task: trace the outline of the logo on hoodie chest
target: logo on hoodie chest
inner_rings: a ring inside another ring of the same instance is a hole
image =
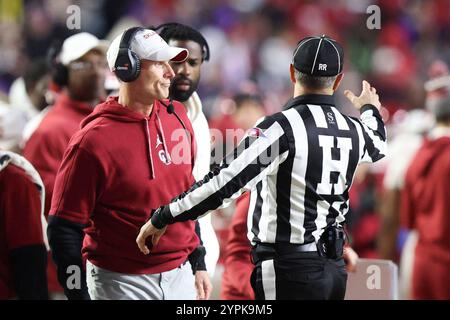
[[[156,147],[154,148],[158,148],[161,144],[162,146],[162,142],[160,137],[158,133],[156,141]]]
[[[161,151],[158,151],[159,158],[161,161],[162,162],[166,165],[170,165],[171,163],[170,155],[166,154],[167,153],[163,150],[159,150]]]
[[[156,140],[156,144],[155,149],[159,149],[157,148],[161,146],[161,150],[157,151],[160,161],[166,165],[170,165],[171,163],[171,161],[170,154],[167,153],[165,149],[161,138],[159,134],[158,133]]]

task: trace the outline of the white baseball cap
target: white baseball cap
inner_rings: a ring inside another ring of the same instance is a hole
[[[149,29],[143,29],[136,32],[131,42],[130,49],[141,59],[156,61],[169,61],[182,62],[186,60],[189,54],[188,49],[170,46],[154,31]],[[113,40],[107,51],[107,59],[110,70],[114,72],[114,67],[116,62],[120,47],[122,37],[125,31],[124,31]]]
[[[102,52],[106,52],[108,45],[108,41],[100,40],[92,34],[85,32],[81,32],[83,33],[78,33],[67,38],[63,43],[61,51],[59,55],[59,59],[62,64],[66,66],[71,62],[76,60],[80,58],[88,52],[94,49],[98,49]]]

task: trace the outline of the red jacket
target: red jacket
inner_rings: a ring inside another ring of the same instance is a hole
[[[49,211],[56,174],[61,163],[64,153],[73,134],[79,130],[81,121],[93,111],[93,107],[85,103],[72,100],[66,93],[61,93],[51,110],[46,115],[37,129],[27,142],[23,151],[23,156],[30,161],[40,175],[44,183],[46,191],[46,199],[45,214],[47,217]]]
[[[35,185],[22,169],[10,163],[7,167],[0,171],[0,278],[0,300],[8,299],[15,296],[12,277],[9,260],[9,254],[12,250],[31,245],[44,245],[41,218],[41,201],[39,193]]]
[[[403,227],[410,229],[416,229],[419,234],[418,250],[421,250],[424,254],[431,255],[438,259],[450,262],[450,203],[449,199],[450,181],[450,137],[444,137],[434,140],[426,140],[415,156],[406,174],[404,191],[402,195],[401,218],[401,223]]]
[[[83,246],[83,258],[88,259],[95,265],[115,272],[137,274],[160,273],[180,266],[197,246],[199,241],[194,229],[194,221],[189,221],[169,226],[165,234],[149,255],[142,254],[137,247],[135,240],[140,228],[149,218],[152,209],[156,209],[187,189],[194,183],[192,172],[194,155],[193,148],[194,144],[193,131],[183,106],[179,103],[174,102],[175,111],[184,123],[191,136],[189,140],[182,126],[175,116],[170,114],[159,102],[155,101],[151,115],[148,117],[121,106],[115,97],[96,107],[94,112],[83,121],[81,130],[76,133],[71,140],[56,179],[50,214],[80,224],[87,225]],[[167,160],[167,151],[171,156],[171,162]]]
[[[221,299],[228,300],[254,300],[254,293],[250,283],[250,277],[253,270],[254,266],[250,258],[251,245],[247,237],[247,217],[250,199],[250,194],[246,193],[237,200],[235,213],[231,225],[226,249],[225,268],[222,279],[221,292]]]

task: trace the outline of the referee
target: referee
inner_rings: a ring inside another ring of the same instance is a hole
[[[376,161],[384,157],[386,150],[386,131],[379,112],[380,104],[376,90],[365,80],[359,97],[346,89],[345,95],[361,113],[360,119],[349,117],[340,113],[335,106],[333,94],[342,80],[343,58],[343,49],[337,42],[323,35],[319,37],[309,37],[300,41],[294,53],[290,71],[291,79],[294,84],[294,96],[285,106],[282,112],[266,117],[250,131],[233,153],[224,158],[222,164],[166,206],[159,208],[142,228],[136,241],[143,254],[149,253],[145,238],[152,236],[152,245],[156,244],[164,233],[167,225],[175,222],[195,219],[211,210],[225,206],[246,191],[252,191],[248,219],[249,238],[253,246],[252,256],[255,267],[251,279],[256,299],[344,299],[347,277],[343,255],[345,236],[342,226],[349,208],[349,191],[355,171],[359,163]]]

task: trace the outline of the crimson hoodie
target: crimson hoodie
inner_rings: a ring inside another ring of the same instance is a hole
[[[188,256],[198,245],[199,240],[194,230],[195,222],[189,221],[169,226],[165,234],[149,255],[142,254],[137,247],[135,240],[142,225],[149,219],[151,211],[167,203],[194,183],[192,172],[194,153],[194,142],[193,131],[183,106],[178,102],[173,103],[175,111],[186,126],[186,131],[174,115],[169,114],[159,101],[155,101],[151,115],[147,117],[120,105],[114,96],[96,107],[93,113],[82,122],[82,129],[72,137],[56,179],[50,214],[52,218],[58,218],[75,225],[86,226],[82,249],[83,257],[99,267],[116,272],[131,274],[150,274],[163,272],[176,268],[186,261]],[[56,239],[51,239],[57,228],[65,228],[50,218],[49,227],[49,240],[57,263],[62,264],[63,255],[68,253]],[[181,156],[184,161],[179,164]]]
[[[402,226],[409,229],[416,229],[419,234],[419,241],[417,249],[422,253],[428,256],[433,256],[441,260],[450,262],[450,213],[448,195],[450,188],[450,137],[442,137],[435,140],[426,140],[417,153],[408,170],[406,176],[404,189],[402,193],[401,222]]]

